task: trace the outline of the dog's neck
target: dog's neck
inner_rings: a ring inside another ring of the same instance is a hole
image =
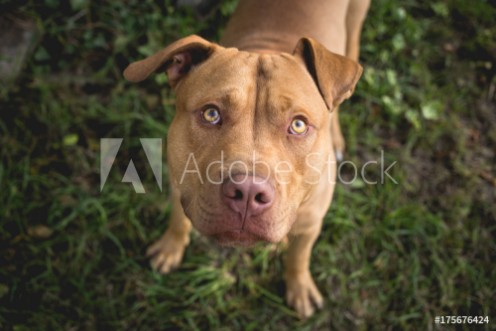
[[[345,23],[346,1],[298,0],[241,0],[237,9],[234,13],[226,28],[220,43],[226,47],[234,47],[241,50],[259,53],[292,53],[299,39],[303,37],[309,37],[318,41],[331,51],[340,54],[344,54],[345,48]]]

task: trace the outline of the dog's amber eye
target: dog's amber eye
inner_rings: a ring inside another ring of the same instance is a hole
[[[209,107],[203,111],[203,118],[209,123],[213,124],[217,124],[219,123],[221,118],[220,115],[219,111],[215,108]]]
[[[289,133],[297,135],[301,135],[305,134],[308,130],[308,128],[307,124],[303,119],[299,118],[295,118],[291,123],[289,130]]]

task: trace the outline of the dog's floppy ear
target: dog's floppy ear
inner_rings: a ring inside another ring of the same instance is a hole
[[[168,75],[170,86],[175,87],[182,77],[186,75],[192,67],[208,58],[212,53],[217,45],[211,43],[196,35],[192,35],[176,41],[162,50],[147,58],[130,64],[124,71],[124,77],[131,82],[139,82],[145,80],[152,72],[164,72]]]
[[[354,90],[355,86],[361,75],[363,70],[361,66],[356,62],[345,57],[331,52],[319,43],[310,38],[302,38],[299,41],[293,53],[293,55],[303,60],[304,64],[316,83],[319,90],[324,99],[329,110],[332,110],[342,102],[351,96]]]

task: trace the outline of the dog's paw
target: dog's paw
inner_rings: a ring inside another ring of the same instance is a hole
[[[307,318],[314,314],[314,307],[319,308],[323,308],[323,299],[315,284],[309,271],[296,274],[286,274],[286,299],[289,306],[293,307],[300,317],[301,318]]]
[[[150,246],[147,250],[147,256],[151,258],[151,265],[153,269],[163,274],[169,273],[173,269],[178,267],[182,260],[185,249],[189,242],[189,238],[182,238],[168,232],[166,232],[162,237]]]

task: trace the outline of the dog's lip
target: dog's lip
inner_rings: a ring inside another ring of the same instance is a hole
[[[190,201],[182,195],[180,201],[186,216],[191,220],[193,227],[203,235],[222,245],[233,246],[251,246],[256,243],[277,243],[286,235],[295,219],[295,213],[288,209],[281,213],[275,213],[272,211],[267,211],[259,215],[251,217],[243,222],[240,215],[229,210],[223,205],[219,209],[203,207],[196,201],[196,208],[189,208],[191,205]],[[203,213],[199,213],[198,210],[203,210]]]
[[[268,242],[267,238],[254,233],[243,230],[228,230],[209,235],[209,237],[213,238],[216,242],[222,245],[233,246],[251,246],[258,242]]]

